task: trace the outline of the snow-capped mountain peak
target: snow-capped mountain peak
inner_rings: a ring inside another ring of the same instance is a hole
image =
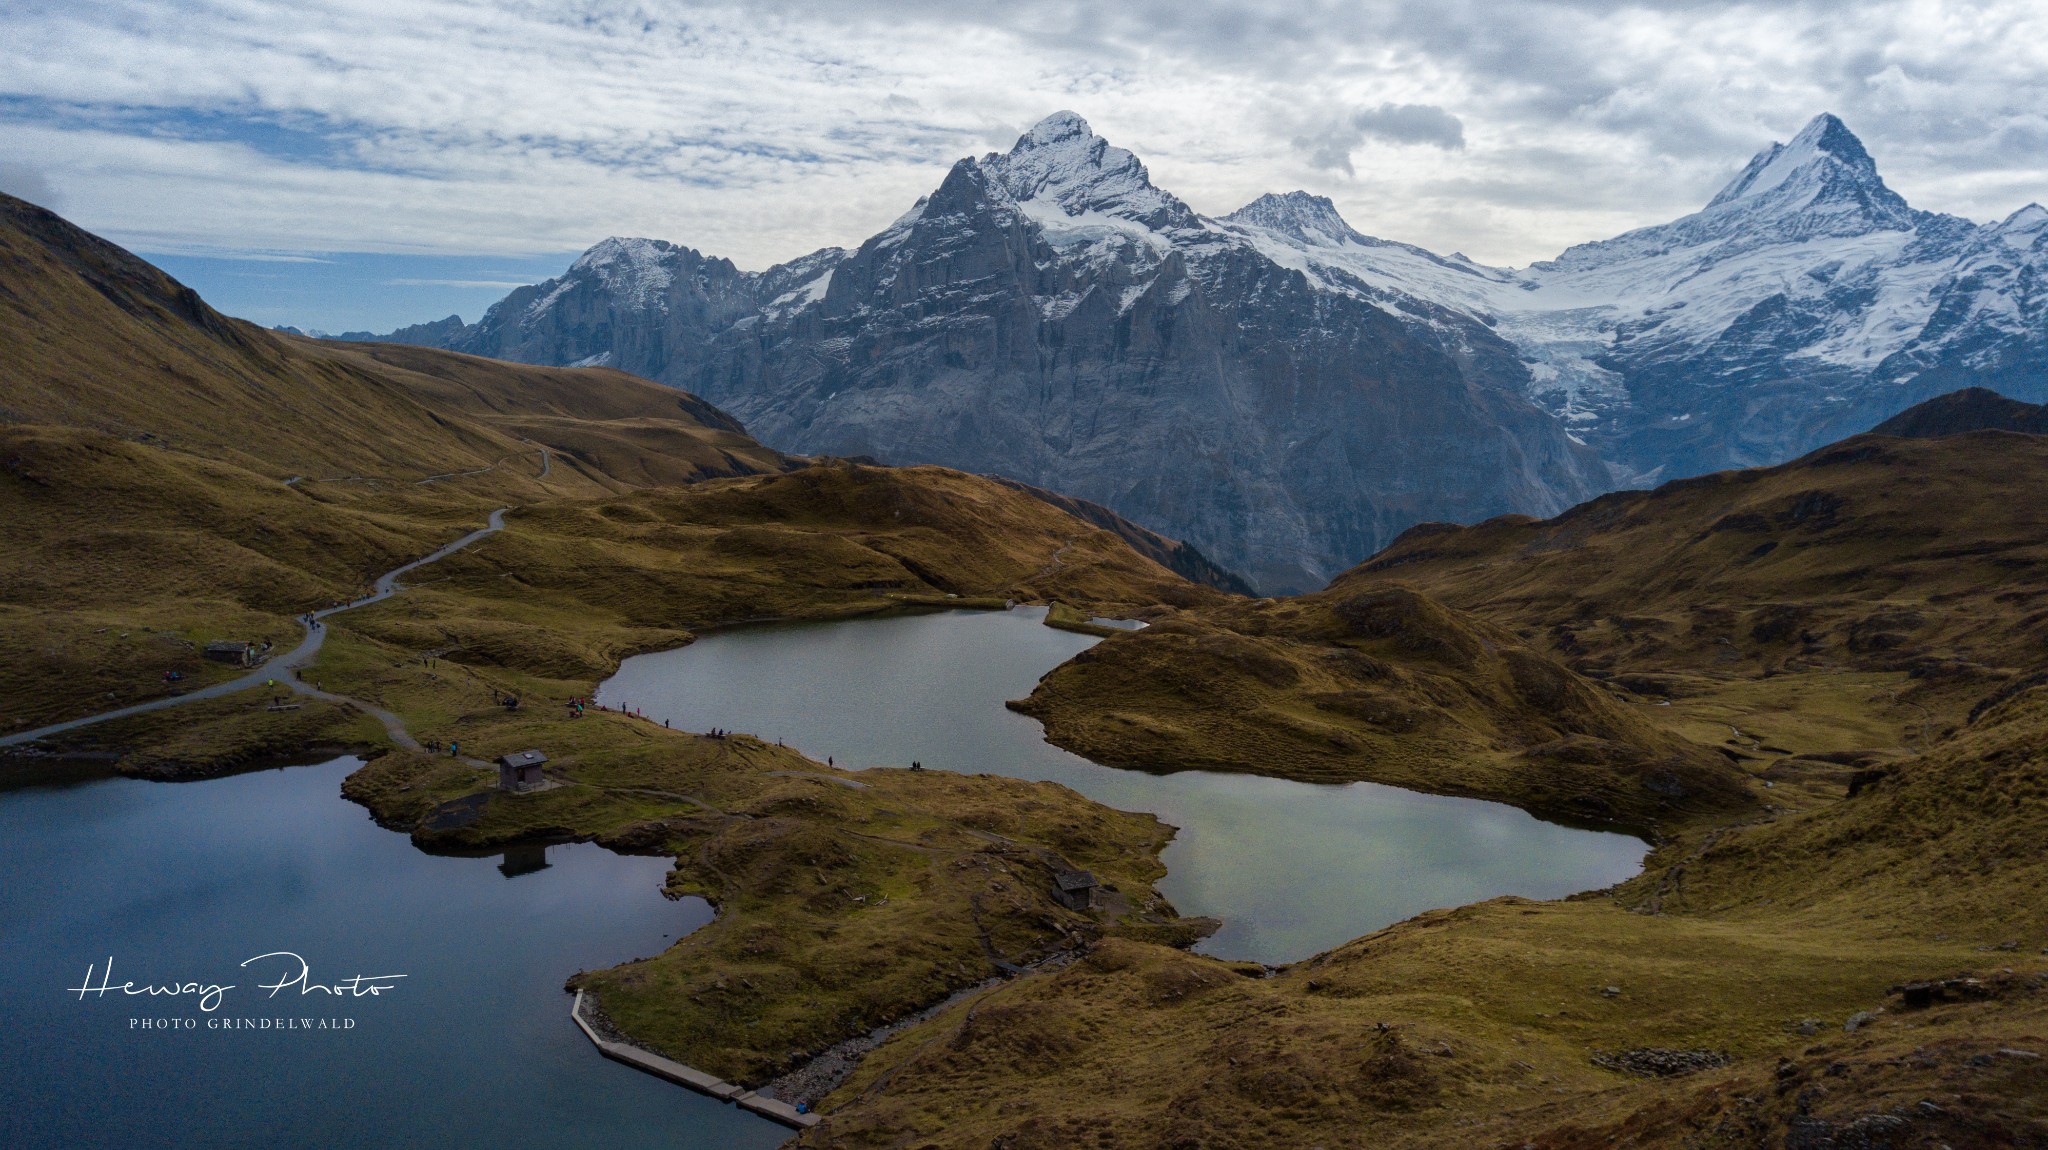
[[[1712,208],[1743,197],[1760,195],[1794,178],[1798,173],[1832,161],[1850,168],[1862,177],[1880,184],[1873,161],[1858,139],[1840,119],[1824,112],[1812,120],[1788,143],[1773,143],[1754,157],[1741,173],[1720,191],[1706,206]]]
[[[1264,228],[1310,246],[1339,246],[1347,242],[1361,242],[1367,240],[1345,221],[1329,198],[1298,190],[1283,194],[1267,193],[1222,218],[1227,222]]]
[[[1710,200],[1702,215],[1734,212],[1837,217],[1837,225],[1825,229],[1832,234],[1849,234],[1853,230],[1904,230],[1914,226],[1914,214],[1903,199],[1885,184],[1865,147],[1840,119],[1825,112],[1815,117],[1788,144],[1773,144],[1753,158],[1743,171]]]
[[[2037,203],[2029,203],[1994,226],[1995,231],[2005,235],[2028,234],[2039,234],[2044,228],[2048,228],[2048,209]]]
[[[1071,218],[1095,213],[1136,222],[1155,230],[1198,226],[1194,214],[1180,200],[1154,186],[1143,163],[1131,151],[1113,146],[1095,134],[1083,118],[1069,110],[1051,114],[1021,136],[1009,154],[989,153],[978,165],[1018,203],[1054,206]]]
[[[1513,280],[1505,269],[1486,268],[1461,257],[1453,260],[1409,244],[1368,236],[1351,227],[1329,198],[1298,190],[1283,194],[1265,194],[1224,217],[1209,221],[1212,228],[1250,245],[1277,264],[1300,271],[1319,287],[1387,302],[1398,296],[1425,296],[1437,302],[1453,301],[1485,314],[1497,309],[1494,296]]]
[[[1936,217],[1916,211],[1884,183],[1864,146],[1837,117],[1819,114],[1787,144],[1773,144],[1762,151],[1700,211],[1671,222],[1625,233],[1612,239],[1574,246],[1553,260],[1532,265],[1533,272],[1582,272],[1651,260],[1667,262],[1678,274],[1666,277],[1670,283],[1749,252],[1828,239],[1853,239],[1884,233],[1908,234]]]
[[[613,296],[632,302],[634,306],[660,306],[674,278],[668,258],[680,248],[666,240],[614,236],[601,241],[582,254],[572,265],[564,282],[596,275]],[[535,310],[544,310],[543,303],[536,303]]]
[[[675,249],[675,245],[666,240],[612,236],[594,245],[575,260],[571,267],[571,272],[591,272],[602,273],[608,270],[626,270],[642,268],[660,263],[663,256]]]
[[[1070,110],[1058,110],[1046,116],[1020,137],[1013,151],[1057,146],[1072,141],[1082,141],[1090,147],[1098,140],[1085,118]]]

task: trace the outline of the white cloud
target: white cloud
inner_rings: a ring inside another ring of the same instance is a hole
[[[519,254],[577,248],[614,232],[666,237],[755,267],[872,233],[935,184],[955,157],[1005,145],[1046,111],[1069,106],[1148,161],[1158,181],[1207,213],[1224,213],[1261,192],[1303,187],[1331,195],[1361,230],[1506,263],[1548,257],[1568,244],[1693,210],[1756,149],[1830,109],[1863,135],[1887,176],[1915,205],[1991,219],[2048,192],[2048,12],[2026,0],[1641,6],[1610,2],[1132,0],[1128,3],[758,2],[739,8],[655,0],[31,0],[0,12],[0,153],[83,224],[149,250],[397,251]]]
[[[64,205],[40,168],[14,162],[0,161],[0,191],[53,211],[60,211]]]

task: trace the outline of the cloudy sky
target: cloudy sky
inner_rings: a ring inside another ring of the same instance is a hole
[[[1709,3],[1253,0],[763,1],[736,6],[646,0],[11,0],[0,13],[0,184],[152,256],[252,318],[339,328],[465,312],[609,233],[666,237],[758,268],[828,244],[858,243],[935,185],[952,159],[1008,145],[1044,113],[1069,107],[1150,164],[1155,181],[1217,215],[1265,191],[1304,188],[1329,195],[1358,229],[1506,265],[1549,257],[1565,246],[1693,211],[1757,149],[1832,110],[1863,138],[1891,183],[1916,205],[1986,220],[2048,195],[2048,7],[2037,0]]]

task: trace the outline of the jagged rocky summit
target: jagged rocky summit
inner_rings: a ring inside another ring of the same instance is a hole
[[[1065,111],[1036,124],[1009,152],[958,161],[933,193],[856,250],[825,249],[757,274],[666,241],[612,238],[592,248],[561,278],[511,293],[474,326],[423,325],[395,337],[530,363],[609,365],[704,394],[779,449],[933,463],[998,474],[1091,500],[1194,546],[1270,593],[1314,588],[1417,522],[1552,513],[1600,491],[1726,467],[1779,462],[1959,386],[1986,385],[2019,397],[2048,398],[2042,295],[2048,213],[2033,205],[1994,225],[1913,210],[1883,183],[1862,143],[1834,116],[1819,116],[1789,143],[1766,148],[1698,214],[1569,251],[1523,270],[1495,268],[1358,233],[1326,199],[1301,192],[1265,196],[1222,218],[1205,218],[1151,182],[1143,164]]]

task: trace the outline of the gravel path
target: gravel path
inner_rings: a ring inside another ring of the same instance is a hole
[[[422,749],[395,714],[359,700],[320,690],[299,680],[292,672],[314,661],[328,632],[319,622],[329,616],[387,599],[403,588],[398,579],[409,572],[438,561],[502,529],[507,508],[500,508],[489,515],[486,527],[470,533],[420,559],[401,566],[377,578],[371,595],[338,606],[316,611],[301,643],[285,654],[272,659],[242,677],[180,695],[169,696],[0,738],[0,747],[26,743],[85,726],[239,692],[275,680],[289,686],[296,693],[356,707],[377,718],[395,743],[410,750]]]

